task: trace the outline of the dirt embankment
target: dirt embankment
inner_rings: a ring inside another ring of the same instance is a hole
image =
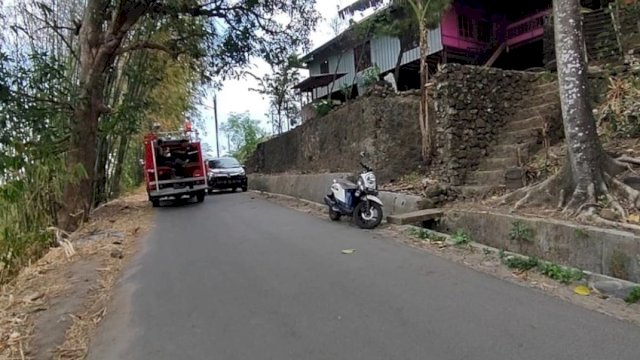
[[[106,313],[112,288],[122,268],[138,247],[140,240],[150,229],[152,218],[152,210],[143,191],[130,195],[103,205],[94,211],[89,222],[82,229],[68,236],[58,233],[63,246],[51,249],[43,258],[22,270],[18,276],[0,289],[0,359],[83,359],[87,352],[89,340],[93,331]]]

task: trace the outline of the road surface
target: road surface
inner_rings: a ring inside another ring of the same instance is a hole
[[[158,209],[155,229],[145,242],[144,248],[118,285],[113,303],[91,346],[89,360],[185,360],[190,359],[357,360],[423,359],[438,360],[537,360],[542,359],[565,360],[640,359],[640,328],[613,319],[569,304],[530,289],[511,284],[384,238],[375,232],[359,230],[345,223],[335,223],[285,208],[247,194],[227,194],[208,197],[203,205]],[[357,249],[354,255],[340,254],[346,248]]]

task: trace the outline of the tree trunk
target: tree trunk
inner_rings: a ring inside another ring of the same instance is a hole
[[[428,80],[428,65],[427,61],[428,53],[428,43],[427,32],[428,30],[425,23],[421,22],[419,27],[420,31],[420,81],[421,91],[420,112],[419,117],[422,139],[422,155],[425,162],[430,163],[432,151],[431,130],[429,125],[428,96],[428,91],[426,87]]]
[[[113,177],[111,179],[111,184],[109,188],[109,192],[108,196],[115,198],[120,195],[121,186],[120,186],[123,169],[125,161],[126,153],[128,149],[129,136],[132,136],[129,134],[121,135],[116,155],[116,160]]]
[[[583,202],[587,200],[590,186],[596,185],[595,189],[599,189],[604,180],[598,165],[602,163],[605,154],[602,148],[597,132],[596,124],[589,101],[588,74],[583,48],[584,43],[579,0],[554,0],[554,21],[556,48],[556,53],[564,129],[568,148],[568,159],[573,179],[577,182],[574,194],[574,201]]]
[[[120,12],[112,17],[114,23],[106,24],[108,2],[104,0],[88,0],[83,17],[78,39],[80,47],[79,60],[79,93],[73,116],[70,123],[71,139],[66,161],[69,174],[78,174],[78,169],[83,168],[87,176],[80,176],[73,182],[67,182],[64,188],[62,202],[57,215],[58,225],[64,230],[73,231],[87,218],[91,205],[95,175],[97,135],[99,118],[102,113],[108,111],[104,103],[104,78],[106,70],[114,61],[118,49],[131,28],[145,12],[146,8],[136,3],[132,3],[133,8],[117,7]]]
[[[104,134],[98,137],[97,145],[97,149],[96,173],[93,194],[93,205],[95,206],[107,200],[107,167],[109,160],[109,155],[111,152],[111,148],[107,134]]]
[[[399,92],[400,90],[400,73],[402,62],[403,55],[406,50],[401,46],[397,57],[396,62],[394,69],[394,79],[396,84],[396,88]]]

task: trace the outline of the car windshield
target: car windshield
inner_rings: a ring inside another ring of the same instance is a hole
[[[213,169],[217,169],[236,168],[241,167],[241,166],[238,161],[232,158],[221,158],[223,159],[218,159],[210,160],[209,163],[209,167]]]

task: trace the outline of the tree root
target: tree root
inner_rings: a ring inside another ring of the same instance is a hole
[[[512,204],[515,210],[525,206],[546,205],[555,206],[564,214],[582,219],[595,219],[598,223],[609,226],[618,226],[629,230],[640,231],[640,225],[627,224],[628,210],[640,210],[640,192],[614,177],[627,170],[630,164],[640,165],[640,159],[635,159],[624,157],[616,159],[606,157],[599,168],[600,174],[595,176],[595,180],[574,179],[570,168],[566,165],[556,174],[550,177],[541,183],[517,190],[498,199],[501,205]],[[604,208],[609,208],[619,215],[621,222],[612,221],[602,218],[599,214]]]
[[[605,219],[597,215],[595,215],[588,219],[597,224],[616,228],[620,228],[622,229],[640,233],[640,225],[631,224],[627,223],[613,221]]]

